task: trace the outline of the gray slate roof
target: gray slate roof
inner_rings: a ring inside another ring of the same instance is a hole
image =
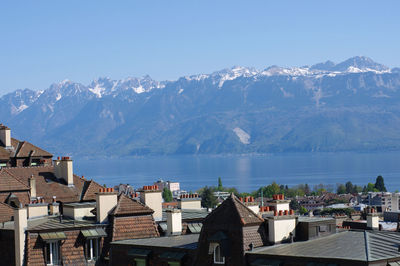
[[[45,217],[41,218],[29,220],[28,221],[28,230],[31,231],[50,231],[54,230],[55,231],[68,229],[72,229],[86,227],[104,227],[105,225],[95,223],[97,222],[95,221],[85,221],[75,220],[67,218],[64,217],[60,223],[60,221],[58,217]]]
[[[295,257],[327,258],[362,261],[375,261],[387,259],[400,258],[399,245],[400,247],[400,233],[395,232],[373,231],[345,231],[316,239],[303,242],[297,242],[290,244],[283,244],[275,246],[259,248],[248,253],[282,256]]]
[[[194,210],[190,209],[183,209],[182,212],[182,220],[200,219],[204,219],[209,213],[207,210],[207,209]],[[166,221],[167,220],[166,209],[164,209],[162,215],[162,221]]]
[[[140,246],[163,247],[173,248],[196,249],[199,236],[199,234],[189,234],[187,235],[172,236],[164,237],[149,238],[139,239],[132,239],[115,241],[110,244],[113,244],[129,245]]]

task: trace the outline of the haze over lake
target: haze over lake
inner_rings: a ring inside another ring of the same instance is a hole
[[[134,157],[118,159],[90,159],[74,158],[74,165],[76,173],[90,179],[92,178],[101,184],[112,186],[121,183],[128,183],[136,188],[145,185],[149,185],[159,179],[181,182],[181,189],[194,191],[204,186],[216,185],[218,177],[222,177],[223,185],[229,187],[236,187],[240,192],[251,191],[275,181],[280,184],[292,186],[302,183],[332,185],[336,187],[336,183],[344,183],[349,180],[358,185],[364,185],[370,182],[374,183],[377,176],[382,175],[385,181],[386,188],[391,191],[400,190],[400,152],[386,152],[384,153],[305,153],[262,155],[202,156],[168,156]]]

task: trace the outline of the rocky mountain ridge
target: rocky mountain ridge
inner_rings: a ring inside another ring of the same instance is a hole
[[[87,85],[66,80],[52,85],[44,91],[20,90],[4,95],[0,99],[0,121],[11,127],[16,137],[32,141],[55,153],[67,151],[71,155],[111,155],[116,156],[158,154],[197,154],[295,152],[396,150],[400,148],[399,122],[400,71],[396,68],[391,69],[366,57],[355,57],[337,64],[330,61],[309,66],[289,68],[274,66],[261,70],[243,67],[235,67],[211,73],[183,77],[175,81],[155,81],[148,76],[118,80],[100,78]]]

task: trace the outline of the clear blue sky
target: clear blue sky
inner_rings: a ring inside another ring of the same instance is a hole
[[[68,79],[86,84],[100,76],[108,76],[115,79],[148,74],[157,80],[174,79],[184,75],[210,72],[235,65],[252,66],[261,69],[274,64],[285,66],[298,66],[315,63],[329,59],[338,62],[354,55],[364,55],[391,67],[400,65],[400,1],[271,1],[195,0],[125,1],[94,1],[86,0],[50,1],[39,0],[35,1],[0,1],[0,95],[12,90],[24,88],[41,89],[47,88],[51,83]]]

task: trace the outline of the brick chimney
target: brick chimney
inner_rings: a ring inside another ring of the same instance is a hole
[[[24,265],[25,239],[26,239],[25,235],[25,231],[27,227],[27,209],[24,208],[14,209],[14,233],[15,255],[15,265],[20,266]]]
[[[168,209],[166,210],[167,218],[167,235],[181,235],[182,231],[182,217],[181,210],[177,209]]]
[[[162,193],[158,186],[157,185],[153,185],[151,186],[144,186],[142,190],[140,190],[140,201],[154,211],[153,216],[154,220],[158,221],[162,220]]]
[[[69,158],[71,157],[62,157],[60,161],[58,157],[57,160],[54,160],[54,172],[57,178],[64,179],[68,186],[70,187],[74,186],[73,177],[73,163],[72,159]]]
[[[116,191],[115,193],[113,188],[103,188],[97,193],[96,194],[96,208],[97,222],[100,223],[107,223],[108,221],[108,216],[111,210],[113,210],[116,205],[117,205],[118,201],[118,195]]]
[[[11,130],[6,126],[2,124],[0,124],[0,140],[4,146],[6,148],[10,148],[12,147],[11,142]]]

